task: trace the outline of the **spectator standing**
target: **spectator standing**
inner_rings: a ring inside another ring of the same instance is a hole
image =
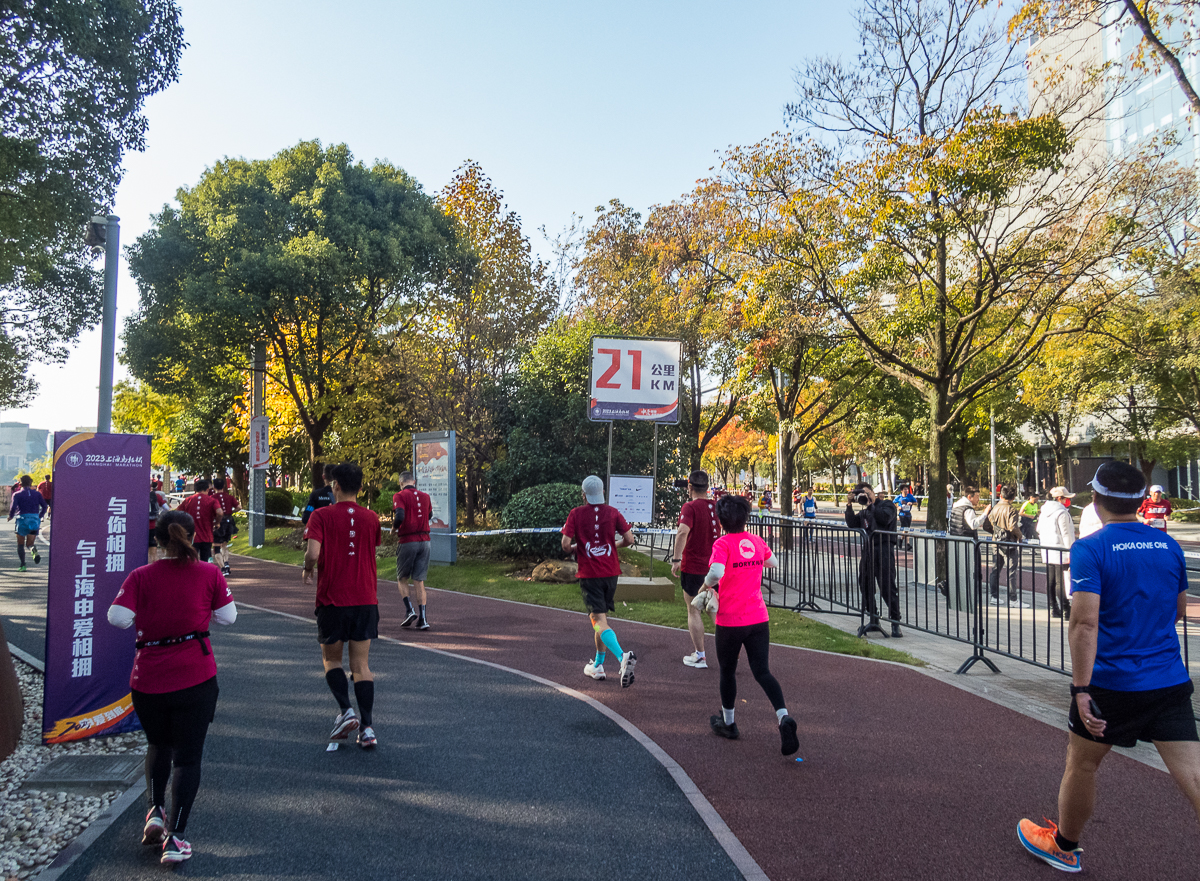
[[[915,488],[916,504],[917,510],[921,511],[922,500],[923,500],[925,489],[924,484],[918,483]]]
[[[19,490],[14,490],[11,499],[8,520],[17,519],[16,529],[19,563],[18,572],[26,572],[26,547],[31,548],[34,564],[40,563],[41,558],[36,545],[36,540],[40,530],[41,517],[45,514],[48,505],[44,497],[36,490],[32,488],[32,477],[24,474],[18,482]]]
[[[378,635],[378,613],[376,550],[382,537],[378,515],[358,503],[363,477],[361,467],[349,461],[333,467],[331,477],[335,504],[313,511],[304,532],[306,543],[302,584],[311,585],[317,569],[315,612],[326,682],[339,708],[329,740],[345,740],[351,731],[359,730],[357,745],[364,749],[375,748],[378,739],[373,729],[374,681],[369,665],[370,644]],[[348,680],[342,665],[344,653],[348,654],[358,712],[350,705]]]
[[[1150,495],[1142,503],[1137,512],[1138,520],[1143,524],[1165,532],[1172,513],[1172,505],[1161,485],[1153,485],[1150,489]]]
[[[302,523],[306,524],[314,510],[334,504],[333,492],[329,485],[333,468],[333,464],[326,464],[323,469],[321,486],[314,488],[309,497],[301,516]]]
[[[1089,536],[1097,532],[1102,528],[1102,524],[1093,501],[1083,508],[1081,513],[1079,527],[1079,537],[1082,538]]]
[[[177,509],[188,514],[194,522],[194,546],[199,554],[199,559],[204,562],[211,561],[214,538],[214,527],[220,523],[223,513],[218,500],[209,493],[211,483],[208,478],[199,478],[194,481],[195,492],[183,500]]]
[[[1010,485],[1000,485],[1000,499],[991,508],[989,515],[994,539],[997,543],[993,548],[992,570],[989,576],[991,603],[1000,606],[999,591],[1001,572],[1006,572],[1007,604],[1012,607],[1028,608],[1029,604],[1022,601],[1018,598],[1017,583],[1020,550],[1019,545],[1022,538],[1018,514],[1011,504],[1016,499],[1016,488]]]
[[[1020,508],[1020,531],[1023,538],[1028,541],[1034,537],[1039,513],[1038,493],[1030,490],[1026,495],[1026,500]]]
[[[1133,747],[1138,740],[1153,742],[1168,771],[1200,815],[1200,748],[1192,705],[1193,686],[1182,658],[1176,622],[1187,613],[1187,577],[1182,549],[1174,539],[1136,520],[1146,484],[1140,470],[1124,462],[1107,462],[1098,469],[1091,484],[1102,530],[1075,543],[1072,548],[1073,608],[1068,634],[1072,665],[1066,767],[1058,789],[1058,824],[1050,820],[1046,828],[1024,818],[1018,825],[1018,839],[1028,851],[1058,869],[1070,872],[1081,871],[1080,839],[1094,809],[1098,768],[1113,746]]]
[[[860,629],[860,635],[870,629],[880,629],[875,594],[875,583],[887,605],[892,637],[898,638],[903,636],[899,626],[900,615],[898,589],[896,581],[895,547],[898,516],[895,504],[886,498],[878,498],[868,483],[858,483],[848,495],[845,511],[845,521],[850,528],[865,530],[866,541],[860,563],[859,580],[863,606],[870,616],[870,623]],[[855,513],[854,503],[863,506],[861,511]]]
[[[604,680],[606,675],[603,665],[609,650],[620,660],[620,679],[622,687],[627,687],[634,682],[635,652],[623,650],[613,630],[608,626],[607,613],[615,610],[614,595],[620,571],[617,549],[635,544],[634,536],[622,513],[604,502],[604,482],[596,475],[589,475],[582,483],[584,505],[572,509],[563,528],[561,545],[565,553],[575,553],[578,566],[577,577],[594,632],[595,658],[584,666],[584,674],[595,680]]]
[[[237,533],[237,526],[232,514],[241,507],[237,497],[227,491],[227,481],[224,476],[213,479],[213,495],[222,509],[221,521],[214,529],[214,560],[221,569],[223,575],[227,577],[231,575],[229,560],[228,544]]]
[[[149,516],[149,536],[148,563],[156,562],[159,556],[159,546],[156,539],[156,529],[159,517],[169,510],[167,497],[160,491],[161,481],[151,481],[148,512]]]
[[[717,504],[707,497],[708,477],[706,471],[692,471],[688,478],[689,500],[681,507],[674,546],[675,552],[672,558],[672,575],[680,579],[685,598],[689,634],[694,651],[682,658],[686,666],[701,669],[707,668],[704,638],[705,632],[701,611],[690,603],[703,586],[714,542],[721,536],[716,510]]]
[[[1050,548],[1070,548],[1075,540],[1075,532],[1069,509],[1072,496],[1062,485],[1050,489],[1051,500],[1042,506],[1036,526],[1039,543],[1043,546],[1042,557],[1047,569],[1047,594],[1054,618],[1070,618],[1071,605],[1067,585],[1070,569],[1070,553]]]
[[[402,490],[393,496],[393,526],[397,540],[397,568],[398,588],[408,614],[401,625],[406,627],[416,622],[418,630],[428,630],[425,583],[429,564],[431,544],[429,525],[432,504],[430,495],[417,489],[414,474],[406,471],[400,475]],[[416,609],[411,601],[416,599]]]
[[[731,497],[718,502],[717,512],[724,534],[713,545],[709,568],[703,582],[706,588],[717,588],[719,603],[715,613],[715,641],[720,673],[721,715],[710,716],[710,727],[718,736],[736,740],[739,736],[735,718],[737,688],[736,669],[743,646],[752,673],[775,710],[783,755],[791,755],[798,751],[797,724],[787,711],[781,687],[769,669],[769,617],[762,595],[762,568],[776,568],[778,564],[774,554],[761,538],[744,530],[752,509],[747,500]],[[698,597],[696,601],[705,602],[708,597]]]
[[[132,702],[148,741],[145,768],[149,806],[143,830],[142,845],[162,845],[161,864],[173,864],[189,859],[193,849],[184,837],[191,808],[199,789],[203,748],[208,728],[214,717],[218,696],[217,671],[208,632],[211,621],[226,625],[236,621],[236,608],[229,588],[216,567],[200,561],[191,539],[195,528],[189,515],[180,511],[164,513],[156,523],[155,535],[164,558],[134,570],[125,580],[107,614],[109,623],[125,630],[137,621],[137,643],[130,679]],[[168,781],[171,789],[171,812],[165,812]]]
[[[52,518],[53,499],[53,484],[51,474],[46,474],[42,482],[38,484],[37,490],[43,497],[47,503],[46,518],[48,520]]]

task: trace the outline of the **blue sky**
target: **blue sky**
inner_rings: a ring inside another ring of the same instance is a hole
[[[591,220],[593,208],[616,197],[641,211],[686,193],[729,145],[752,143],[784,127],[783,105],[794,96],[793,71],[807,56],[855,53],[849,5],[825,2],[555,2],[276,2],[272,0],[181,0],[187,47],[179,81],[147,102],[148,150],[128,156],[115,210],[122,219],[122,242],[128,244],[147,229],[149,217],[221,157],[265,158],[303,138],[345,143],[364,162],[385,158],[413,174],[430,193],[440,189],[464,160],[477,160],[521,218],[536,251],[549,255],[538,228],[557,234],[576,212]],[[0,417],[54,430],[95,424],[100,332],[86,333],[66,366],[35,368],[42,389],[28,407],[0,411]],[[137,291],[123,266],[119,282],[120,318],[136,309]]]

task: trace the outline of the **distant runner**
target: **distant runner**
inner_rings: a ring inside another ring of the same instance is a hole
[[[51,474],[47,474],[42,482],[38,484],[37,490],[47,502],[46,520],[52,519],[53,499],[53,486]]]
[[[220,523],[223,513],[218,500],[209,493],[211,483],[208,478],[200,478],[194,481],[195,493],[182,501],[176,510],[186,512],[194,521],[194,545],[202,562],[211,562],[214,539],[214,526]]]
[[[212,497],[216,499],[222,510],[221,520],[213,530],[214,561],[221,568],[222,574],[228,577],[231,573],[229,562],[228,544],[237,533],[237,526],[232,514],[240,508],[240,503],[234,495],[226,491],[227,483],[226,478],[218,477],[213,480],[213,490]]]
[[[48,508],[48,504],[43,496],[36,490],[32,488],[32,477],[24,474],[19,481],[21,489],[12,495],[8,520],[17,519],[16,529],[19,563],[18,572],[26,572],[26,547],[32,548],[33,563],[40,563],[41,558],[36,545],[36,540],[40,530],[41,518]]]
[[[407,471],[400,475],[401,491],[393,495],[393,527],[397,542],[397,572],[398,588],[406,609],[406,617],[400,626],[406,627],[416,622],[418,630],[428,630],[430,626],[427,621],[425,581],[427,576],[431,549],[429,527],[432,504],[430,495],[416,488],[414,475]],[[416,599],[416,609],[411,601]]]
[[[692,606],[691,601],[703,586],[704,575],[708,572],[708,562],[713,544],[721,534],[716,512],[716,503],[707,497],[708,475],[703,470],[692,471],[688,479],[690,500],[681,508],[674,546],[676,555],[672,559],[672,575],[680,578],[688,616],[688,629],[694,651],[682,659],[686,666],[701,669],[707,668],[704,639],[705,633],[701,610]]]
[[[1150,488],[1150,497],[1144,500],[1138,510],[1137,515],[1140,522],[1153,528],[1165,531],[1173,510],[1172,505],[1161,485],[1155,485]]]
[[[321,486],[316,488],[311,492],[305,508],[301,515],[302,523],[307,524],[313,511],[326,506],[334,504],[333,492],[329,485],[332,476],[333,464],[325,464],[323,471],[323,481]]]

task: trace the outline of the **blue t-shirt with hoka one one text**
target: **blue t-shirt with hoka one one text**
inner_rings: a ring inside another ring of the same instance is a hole
[[[1173,538],[1156,529],[1134,522],[1111,523],[1097,532],[1075,542],[1071,548],[1071,576],[1073,591],[1096,593],[1100,598],[1097,652],[1091,683],[1103,688],[1126,691],[1143,691],[1181,684],[1190,679],[1182,660],[1175,623],[1179,594],[1187,590],[1185,562],[1181,548]]]

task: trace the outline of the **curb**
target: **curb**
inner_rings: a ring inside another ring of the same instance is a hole
[[[79,835],[55,857],[53,861],[36,875],[31,877],[36,881],[56,881],[120,816],[140,799],[145,794],[145,785],[144,781],[129,788],[121,795]]]

